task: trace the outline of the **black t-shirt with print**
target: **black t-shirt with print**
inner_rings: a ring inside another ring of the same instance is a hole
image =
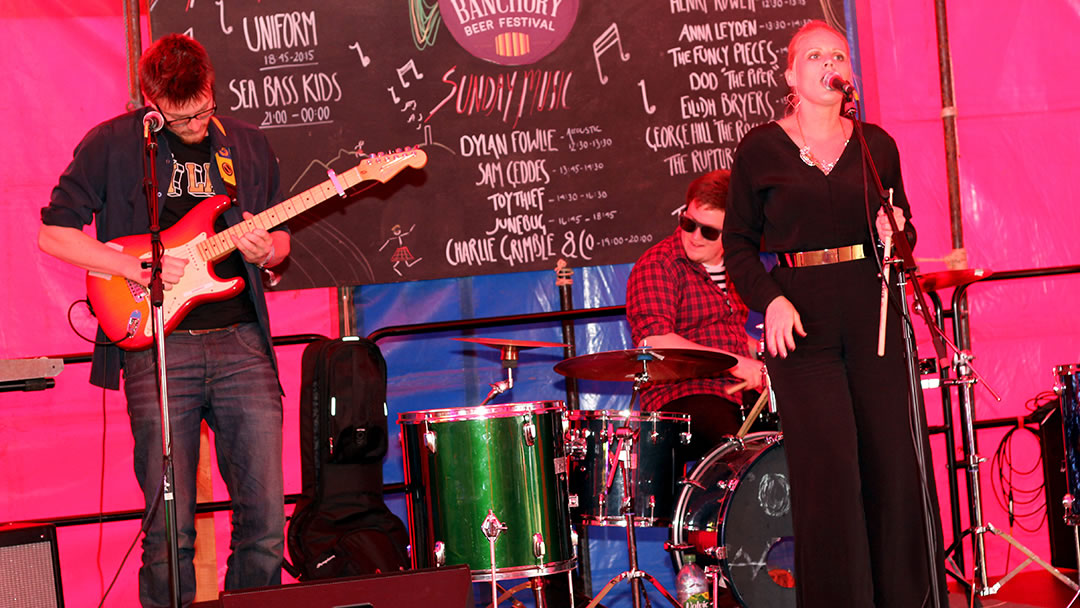
[[[165,204],[160,219],[162,230],[167,229],[176,223],[198,204],[219,193],[214,192],[214,187],[210,178],[213,162],[209,139],[194,145],[185,144],[166,128],[165,132],[173,158],[171,175],[159,177],[159,186],[166,191]],[[204,303],[191,310],[176,328],[181,329],[206,329],[219,328],[242,322],[255,322],[257,318],[246,283],[244,289],[234,297],[221,301]],[[214,265],[214,273],[222,279],[244,276],[243,260],[239,251],[235,250]],[[227,225],[223,216],[218,216],[212,229],[216,233],[226,229]]]

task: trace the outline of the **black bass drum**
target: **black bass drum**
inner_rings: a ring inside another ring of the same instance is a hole
[[[792,528],[787,464],[781,433],[751,433],[740,441],[733,438],[710,451],[693,469],[686,479],[676,502],[671,533],[673,544],[695,554],[698,565],[719,565],[721,577],[720,585],[729,589],[737,602],[745,608],[784,608],[796,606],[794,583],[794,537]],[[673,552],[676,568],[682,568],[684,552]]]

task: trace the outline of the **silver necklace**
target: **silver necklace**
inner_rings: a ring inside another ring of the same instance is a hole
[[[839,155],[831,162],[825,162],[815,157],[812,153],[810,147],[801,127],[800,112],[795,112],[797,124],[803,144],[799,149],[799,157],[806,165],[819,168],[827,175],[832,171],[850,140],[850,138],[845,139],[844,145]]]

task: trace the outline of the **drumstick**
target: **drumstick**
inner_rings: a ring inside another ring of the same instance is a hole
[[[889,282],[890,266],[888,259],[891,254],[892,244],[892,239],[891,234],[884,239],[884,262],[882,272],[883,280],[882,284],[879,329],[877,356],[884,357],[885,341],[885,334],[887,314],[888,286]],[[892,209],[893,188],[889,188],[889,208]]]
[[[737,392],[742,390],[748,386],[748,381],[743,381],[736,384],[729,386],[724,389],[726,395],[731,395]]]
[[[740,439],[744,437],[747,433],[752,424],[760,413],[768,399],[769,391],[767,387],[762,387],[764,389],[741,427],[735,436]]]
[[[884,356],[886,323],[888,306],[888,287],[890,267],[887,261],[883,269],[883,278],[881,294],[881,300],[879,330],[877,355],[880,357]],[[892,235],[885,237],[884,246],[884,256],[886,260],[890,256],[892,245]]]

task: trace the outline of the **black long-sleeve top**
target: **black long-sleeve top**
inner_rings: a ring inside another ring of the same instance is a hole
[[[801,161],[798,148],[778,123],[770,122],[750,130],[737,146],[733,163],[727,210],[722,236],[729,276],[751,309],[764,311],[770,302],[784,293],[759,262],[759,251],[782,253],[820,250],[863,243],[869,246],[877,241],[872,226],[880,205],[870,174],[866,172],[868,190],[864,190],[864,172],[859,141],[854,134],[829,175]],[[910,222],[911,213],[902,182],[899,155],[895,141],[881,127],[862,122],[866,141],[885,189],[893,188],[892,204],[903,209],[908,222],[905,231],[913,247],[916,236]],[[871,208],[869,224],[865,201],[868,196]]]

